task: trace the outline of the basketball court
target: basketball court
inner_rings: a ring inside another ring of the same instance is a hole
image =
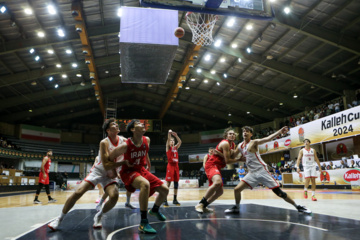
[[[133,210],[124,208],[125,192],[120,192],[118,205],[103,217],[103,228],[98,230],[92,227],[98,191],[91,191],[85,194],[66,217],[56,232],[51,231],[47,226],[49,222],[58,216],[66,199],[72,191],[56,191],[51,194],[59,201],[53,205],[45,203],[44,195],[40,195],[40,200],[44,201],[44,205],[33,205],[34,193],[25,193],[17,195],[0,197],[0,213],[3,217],[2,230],[0,234],[0,239],[59,239],[68,239],[72,240],[91,239],[97,240],[106,239],[240,239],[358,239],[360,219],[360,207],[358,203],[360,199],[360,194],[345,190],[317,190],[317,202],[302,198],[303,190],[284,189],[298,204],[305,205],[313,211],[311,215],[299,213],[291,206],[273,194],[271,190],[260,188],[253,190],[244,190],[239,214],[224,214],[224,210],[230,207],[233,203],[233,191],[229,188],[225,189],[224,195],[211,206],[215,211],[210,214],[199,214],[193,209],[205,192],[205,188],[198,189],[180,189],[178,198],[182,205],[178,207],[171,205],[173,191],[171,189],[168,198],[170,206],[161,210],[167,218],[166,222],[161,222],[149,215],[150,224],[157,230],[157,234],[153,235],[142,234],[137,231],[140,217],[139,209]],[[131,199],[132,204],[138,207],[138,192],[135,192]],[[149,208],[153,205],[154,197],[150,197]]]

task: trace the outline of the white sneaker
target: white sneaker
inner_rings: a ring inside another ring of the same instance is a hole
[[[204,213],[204,205],[201,203],[200,203],[195,206],[195,210],[200,213]]]
[[[130,203],[125,203],[125,207],[131,209],[135,209],[137,208]]]
[[[239,208],[236,206],[231,207],[233,208],[227,209],[223,212],[228,213],[239,213]]]
[[[48,203],[53,203],[57,202],[57,200],[52,198],[52,199],[49,200]]]
[[[311,214],[312,212],[312,211],[304,206],[299,205],[295,208],[297,208],[298,212],[303,212],[304,213]]]
[[[59,217],[57,218],[53,221],[51,222],[47,225],[52,231],[56,231],[57,230],[59,225],[60,225],[61,221]]]
[[[213,213],[214,211],[214,209],[212,208],[205,207],[204,209],[203,207],[203,212],[206,213]]]
[[[102,224],[101,220],[102,216],[101,212],[98,212],[94,217],[94,221],[93,228],[102,228]]]
[[[42,202],[38,200],[34,200],[34,202],[32,203],[37,204],[42,204]]]
[[[102,208],[102,203],[99,202],[96,206],[95,208],[98,213]]]

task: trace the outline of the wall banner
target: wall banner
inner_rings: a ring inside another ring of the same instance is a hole
[[[283,138],[275,140],[275,141],[268,142],[259,146],[259,150],[260,154],[264,154],[271,153],[279,151],[281,151],[289,149],[291,144],[291,140],[290,136]]]
[[[329,141],[341,138],[348,137],[360,134],[360,105],[341,112],[327,116],[317,120],[295,127],[290,129],[291,143],[290,147],[292,148],[305,145],[303,143],[304,139],[310,139],[311,143],[312,144]]]
[[[359,181],[360,179],[360,169],[358,168],[343,168],[345,169],[327,170],[323,170],[321,174],[317,170],[317,174],[316,183],[318,185],[349,185],[354,181]],[[298,173],[296,172],[292,172],[293,180],[293,184],[295,184],[304,185],[305,181],[304,174],[303,172]]]

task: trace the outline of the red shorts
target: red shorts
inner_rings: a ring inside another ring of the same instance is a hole
[[[167,182],[172,182],[170,181],[178,182],[179,180],[179,166],[177,164],[175,165],[168,164],[167,167],[167,169],[166,178],[165,178]]]
[[[47,175],[45,179],[43,178],[43,174],[44,173],[40,172],[39,177],[39,183],[41,183],[45,185],[49,185],[49,176],[50,175],[46,174]]]
[[[209,181],[209,186],[211,186],[213,184],[212,179],[213,176],[216,175],[220,175],[221,179],[222,178],[221,171],[220,172],[221,168],[221,167],[217,165],[211,164],[206,164],[205,166],[205,170],[207,177]],[[223,182],[222,185],[223,187]]]
[[[121,180],[122,180],[124,184],[126,189],[130,192],[134,192],[136,190],[132,185],[133,182],[136,177],[141,176],[148,180],[150,184],[150,190],[149,197],[153,195],[155,191],[155,188],[160,186],[164,184],[161,180],[144,168],[143,168],[139,170],[129,169],[125,171],[120,171]]]

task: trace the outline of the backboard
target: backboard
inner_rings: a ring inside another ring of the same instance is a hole
[[[198,12],[211,14],[218,15],[222,15],[239,17],[252,19],[265,20],[270,20],[275,16],[272,10],[268,0],[194,0],[190,1],[186,0],[140,0],[141,6],[147,7],[169,9],[178,10],[188,12]]]

